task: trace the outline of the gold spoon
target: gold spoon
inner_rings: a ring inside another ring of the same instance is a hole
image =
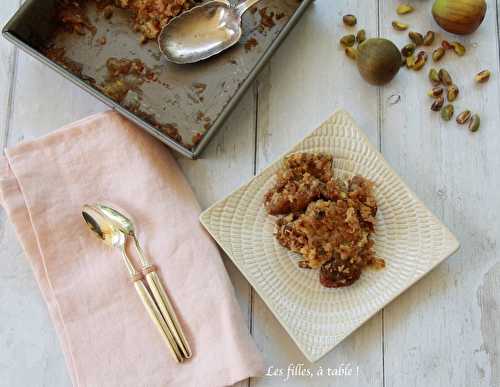
[[[129,215],[125,215],[123,210],[119,211],[107,205],[100,204],[93,205],[105,216],[122,232],[133,239],[142,266],[142,270],[150,289],[157,304],[176,342],[186,359],[191,358],[192,352],[175,312],[171,302],[161,282],[154,265],[146,258],[136,235],[134,223]]]
[[[172,354],[177,362],[182,362],[183,358],[170,331],[152,297],[142,281],[142,274],[137,271],[127,255],[125,248],[126,242],[126,235],[121,231],[98,210],[92,206],[84,205],[82,211],[82,216],[89,227],[106,245],[120,249],[122,256],[130,277],[134,284],[135,288],[141,299],[150,317],[154,322],[171,351]]]

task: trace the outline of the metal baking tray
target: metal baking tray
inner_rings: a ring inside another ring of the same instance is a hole
[[[312,0],[263,0],[257,4],[257,11],[248,11],[243,18],[243,35],[239,44],[214,58],[194,64],[180,65],[169,63],[161,56],[156,42],[139,43],[139,35],[131,29],[131,15],[124,10],[116,9],[110,19],[105,18],[97,7],[94,0],[86,0],[85,14],[95,28],[93,32],[82,35],[60,31],[55,20],[57,0],[27,0],[2,30],[4,37],[34,57],[55,70],[143,128],[164,143],[187,157],[196,158],[214,135],[263,66],[301,16]],[[146,67],[150,75],[127,93],[125,98],[117,102],[101,91],[108,73],[106,63],[110,57],[130,60],[139,59]],[[49,46],[63,47],[65,51],[64,57],[79,68],[78,72],[49,59],[45,53]],[[182,137],[182,141],[175,140],[166,134],[168,128],[174,128]]]

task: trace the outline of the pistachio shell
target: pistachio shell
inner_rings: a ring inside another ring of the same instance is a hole
[[[397,7],[396,11],[398,15],[403,15],[408,14],[414,11],[414,9],[411,5],[407,4],[401,4]]]
[[[441,83],[441,81],[439,77],[438,72],[435,68],[430,68],[428,76],[430,81],[434,84],[436,84],[436,85]]]
[[[360,44],[366,40],[366,31],[363,29],[362,29],[358,31],[356,35],[356,41],[359,45]]]
[[[431,106],[431,110],[436,112],[440,111],[444,103],[444,98],[443,96],[439,96],[439,97],[435,99]]]
[[[442,119],[446,121],[450,121],[453,116],[454,112],[454,108],[452,104],[448,104],[441,109],[441,115]]]
[[[404,46],[401,50],[401,53],[404,58],[405,56],[405,58],[413,55],[415,51],[416,47],[417,46],[413,43],[408,43],[408,44]]]
[[[471,112],[468,110],[466,110],[462,112],[456,117],[456,122],[460,125],[467,123],[467,122],[471,117]]]
[[[424,40],[423,36],[419,33],[414,31],[410,31],[408,35],[409,35],[410,40],[417,46],[418,46],[422,45]]]
[[[479,130],[480,124],[480,119],[479,115],[475,114],[470,119],[468,127],[471,132],[475,132]]]
[[[442,84],[448,86],[452,84],[452,79],[449,73],[444,69],[440,69],[438,73],[439,78]]]
[[[425,46],[429,46],[433,44],[435,37],[435,33],[432,31],[427,31],[426,36],[425,34],[423,43]]]
[[[458,42],[453,42],[451,44],[454,50],[457,55],[461,56],[465,55],[466,51],[465,47],[460,43]]]
[[[428,96],[435,98],[439,97],[443,95],[444,89],[441,87],[434,87],[428,92]]]
[[[453,85],[449,85],[447,89],[447,98],[449,102],[451,102],[455,101],[459,94],[459,90],[457,86],[452,84]]]
[[[415,57],[412,55],[406,58],[406,66],[408,69],[412,69],[414,67],[415,63]]]
[[[417,56],[413,68],[416,71],[420,70],[426,64],[428,56],[426,52],[424,51],[420,51]]]
[[[352,47],[355,43],[356,39],[355,35],[351,34],[343,36],[340,40],[340,44],[345,47]]]
[[[394,21],[393,20],[392,25],[394,29],[399,31],[403,31],[408,29],[409,25],[398,21]]]
[[[442,59],[445,54],[446,51],[441,47],[439,47],[433,51],[432,56],[434,62],[437,62]]]
[[[490,79],[491,73],[489,70],[484,70],[475,75],[475,81],[479,83],[484,83],[488,81]]]
[[[348,26],[354,26],[357,24],[357,20],[356,16],[349,14],[343,16],[343,23]]]
[[[453,47],[447,40],[443,40],[441,43],[441,45],[445,50],[452,49],[453,49]]]

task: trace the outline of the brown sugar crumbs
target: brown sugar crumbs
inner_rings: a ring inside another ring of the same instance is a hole
[[[377,206],[373,191],[374,183],[360,176],[356,176],[346,181],[334,178],[332,171],[332,156],[325,154],[297,153],[287,157],[277,174],[277,183],[265,196],[264,204],[269,214],[281,216],[276,221],[276,238],[281,245],[301,255],[304,259],[299,262],[299,268],[319,269],[319,280],[323,286],[331,288],[349,286],[359,279],[364,268],[370,266],[380,268],[385,266],[385,262],[375,256],[372,237],[376,220]]]
[[[200,0],[96,0],[106,19],[110,19],[113,15],[113,7],[124,9],[130,11],[132,19],[132,29],[141,34],[141,41],[145,42],[149,40],[153,40],[157,38],[162,28],[174,17],[194,6]],[[58,0],[59,5],[57,19],[64,25],[66,29],[82,34],[87,30],[93,30],[92,26],[82,12],[81,4],[84,4],[86,0]]]

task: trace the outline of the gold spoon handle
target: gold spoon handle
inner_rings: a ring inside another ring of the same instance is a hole
[[[150,266],[143,269],[149,287],[165,321],[170,329],[175,340],[183,354],[183,357],[187,359],[191,358],[192,352],[188,342],[176,315],[175,311],[165,290],[162,284],[154,266]]]
[[[173,356],[177,363],[182,362],[183,359],[175,339],[173,338],[169,328],[165,322],[161,312],[144,284],[140,275],[133,269],[133,265],[127,266],[132,268],[131,274],[131,278],[134,284],[134,286],[141,300],[151,319],[154,323],[168,346]],[[122,253],[124,260],[130,262],[130,261],[124,250]]]

